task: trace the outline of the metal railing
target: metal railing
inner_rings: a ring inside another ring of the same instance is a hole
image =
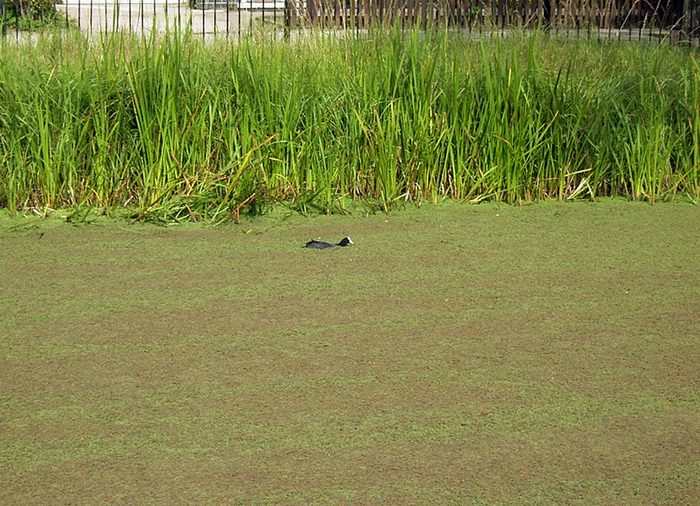
[[[208,36],[241,34],[265,27],[280,29],[318,27],[340,29],[362,29],[379,24],[399,24],[405,27],[417,25],[426,29],[438,26],[450,26],[469,32],[505,33],[514,28],[525,29],[543,27],[555,33],[573,37],[617,38],[631,40],[657,39],[685,43],[697,43],[700,36],[700,0],[187,0],[183,3],[176,0],[0,0],[0,20],[3,35],[21,35],[52,27],[77,27],[87,33],[124,30],[147,34],[185,26],[197,35]]]

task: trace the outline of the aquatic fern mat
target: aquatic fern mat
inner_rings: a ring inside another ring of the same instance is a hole
[[[29,209],[124,207],[138,219],[225,221],[245,210],[258,214],[280,201],[299,211],[340,212],[357,200],[367,200],[387,211],[404,201],[452,198],[472,202],[491,200],[513,203],[544,199],[585,199],[616,195],[651,201],[700,198],[700,70],[696,50],[660,44],[557,40],[539,32],[478,40],[445,32],[403,32],[398,30],[347,35],[313,33],[280,41],[260,36],[209,43],[176,32],[150,39],[120,33],[91,41],[78,34],[43,36],[33,43],[2,42],[0,90],[0,205],[15,213]]]

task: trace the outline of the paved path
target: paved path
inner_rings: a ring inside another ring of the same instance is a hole
[[[57,8],[61,14],[75,20],[84,32],[92,33],[116,30],[128,30],[138,33],[150,34],[154,29],[158,32],[164,32],[167,27],[172,29],[178,26],[190,27],[193,34],[208,36],[232,34],[254,31],[260,28],[262,24],[269,25],[274,24],[282,27],[284,19],[283,10],[272,11],[233,9],[192,9],[187,5],[171,3],[143,3],[134,1],[130,4],[126,2],[118,5],[102,3],[90,3],[58,5]]]

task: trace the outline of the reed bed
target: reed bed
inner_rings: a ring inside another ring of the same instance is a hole
[[[348,35],[313,33],[281,42],[259,35],[234,40],[202,41],[176,30],[156,39],[118,32],[92,41],[79,34],[45,34],[32,43],[2,42],[0,79],[0,205],[14,214],[23,211],[94,207],[108,211],[123,208],[136,219],[222,221],[238,217],[242,211],[260,213],[279,201],[298,211],[342,212],[363,201],[387,211],[402,202],[450,198],[473,202],[496,200],[514,203],[544,199],[587,199],[616,195],[653,202],[681,198],[700,199],[700,67],[695,50],[660,44],[557,40],[537,32],[476,40],[451,32],[402,31],[398,29]]]

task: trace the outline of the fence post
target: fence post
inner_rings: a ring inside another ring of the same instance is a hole
[[[306,0],[306,14],[308,21],[311,25],[315,25],[317,20],[317,15],[316,2],[313,0]]]

